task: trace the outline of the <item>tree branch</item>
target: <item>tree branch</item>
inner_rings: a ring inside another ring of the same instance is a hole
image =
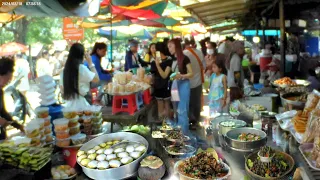
[[[11,27],[5,27],[3,28],[7,31],[10,31],[14,33],[17,33],[17,30]]]

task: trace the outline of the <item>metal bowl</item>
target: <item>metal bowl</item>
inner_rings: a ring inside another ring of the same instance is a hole
[[[289,167],[289,169],[285,172],[284,172],[282,176],[278,177],[263,177],[256,174],[252,172],[249,168],[247,164],[247,160],[249,159],[253,160],[252,161],[258,157],[258,151],[256,151],[252,153],[248,156],[246,157],[245,164],[245,169],[249,176],[253,178],[253,179],[262,180],[274,180],[291,179],[288,176],[291,171],[292,173],[293,167],[294,169],[295,162],[293,158],[289,155],[283,152],[279,151],[276,150],[276,155],[280,155],[286,159],[288,163]]]
[[[218,130],[219,128],[219,124],[222,120],[223,121],[231,119],[234,119],[231,115],[227,113],[224,113],[214,118],[210,121],[210,126],[211,124],[212,129],[214,129]]]
[[[89,178],[94,179],[103,179],[114,180],[125,179],[130,177],[136,174],[138,169],[140,165],[140,161],[145,157],[147,152],[144,152],[143,155],[134,161],[126,165],[121,166],[117,168],[112,168],[104,170],[92,169],[82,166],[77,160],[77,163],[81,166],[83,171]],[[82,151],[87,151],[95,146],[105,142],[107,141],[116,140],[126,140],[141,143],[145,145],[147,149],[149,145],[146,139],[138,134],[126,132],[117,132],[119,133],[115,133],[107,134],[103,135],[91,140],[83,145],[80,149]]]
[[[196,152],[196,148],[192,147],[194,146],[186,145],[181,145],[184,147],[189,150],[188,151],[188,152],[183,153],[181,152],[170,152],[168,149],[177,145],[171,145],[166,147],[165,148],[166,152],[171,155],[176,156],[190,157],[191,156],[195,154]]]
[[[263,146],[266,145],[267,141],[267,137],[266,133],[261,130],[253,128],[248,128],[244,127],[246,128],[239,128],[233,129],[226,133],[225,140],[228,146],[232,149],[236,151],[249,152],[251,152],[258,149]],[[249,133],[257,135],[261,137],[261,139],[256,141],[249,141],[251,142],[246,141],[242,141],[238,140],[238,136],[242,133]]]
[[[224,136],[225,134],[226,136],[226,133],[232,129],[237,128],[245,127],[248,124],[244,121],[242,120],[232,119],[228,119],[230,120],[221,121],[219,124],[219,133]],[[235,126],[225,126],[221,124],[225,122],[234,122],[235,124]]]
[[[287,97],[298,96],[305,94],[306,93],[286,93],[288,94],[284,94],[280,96],[281,100],[283,106],[286,107],[287,105],[291,105],[293,108],[302,109],[303,109],[306,103],[307,102],[299,101],[294,101],[286,99]]]
[[[283,84],[285,85],[280,85],[273,82],[272,81],[272,85],[275,85],[273,86],[284,88],[296,86],[305,86],[305,87],[310,85],[312,83],[310,82],[305,80],[299,79],[293,79],[295,80],[291,80],[297,84],[295,85],[287,85]]]

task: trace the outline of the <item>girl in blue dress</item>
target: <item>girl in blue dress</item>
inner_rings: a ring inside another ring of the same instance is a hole
[[[226,106],[227,100],[227,79],[226,75],[227,71],[225,67],[225,56],[222,54],[218,54],[216,58],[216,61],[213,63],[212,68],[213,74],[211,75],[210,82],[210,87],[209,96],[208,94],[209,99],[210,117],[215,116],[216,113],[221,113],[223,108]]]

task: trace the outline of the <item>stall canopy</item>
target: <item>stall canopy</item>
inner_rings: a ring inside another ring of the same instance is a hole
[[[9,23],[20,19],[24,17],[24,15],[14,15],[6,13],[0,13],[0,23],[3,24]]]
[[[122,40],[134,38],[145,39],[152,39],[153,37],[154,36],[143,27],[143,26],[134,25],[132,26],[128,26],[113,28],[112,29],[110,28],[105,27],[98,30],[98,34],[101,36],[106,37],[109,39],[110,39],[112,35],[112,39],[117,40]]]

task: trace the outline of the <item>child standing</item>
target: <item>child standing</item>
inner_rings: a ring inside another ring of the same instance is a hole
[[[225,67],[225,56],[222,54],[218,54],[216,58],[216,61],[212,64],[212,68],[213,74],[211,75],[210,82],[210,89],[209,96],[208,94],[209,99],[210,117],[214,116],[217,113],[221,113],[223,108],[226,106],[227,96],[227,79],[226,75],[227,71]]]

